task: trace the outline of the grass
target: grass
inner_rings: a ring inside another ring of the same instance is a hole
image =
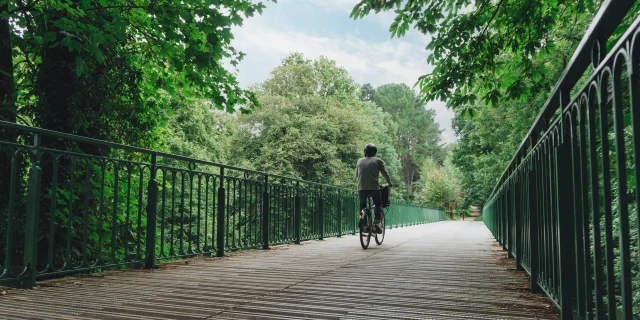
[[[477,217],[476,217],[475,221],[483,221],[483,216],[481,215]]]

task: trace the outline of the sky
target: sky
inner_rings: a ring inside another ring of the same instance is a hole
[[[416,31],[409,31],[405,37],[391,39],[388,29],[395,15],[390,12],[381,13],[377,15],[372,14],[363,19],[354,20],[348,17],[357,0],[278,0],[277,4],[264,2],[267,6],[262,15],[257,15],[244,21],[243,26],[234,28],[234,47],[247,54],[236,70],[241,87],[245,87],[265,81],[271,71],[281,63],[282,59],[292,52],[301,52],[309,59],[315,59],[321,56],[327,57],[346,69],[356,82],[361,84],[370,83],[375,87],[389,83],[405,83],[412,88],[419,76],[429,72],[434,68],[426,62],[428,54],[424,48],[427,43],[427,38]],[[448,144],[456,140],[451,124],[454,113],[446,108],[444,102],[434,100],[425,106],[436,111],[435,119],[443,130],[441,141]]]

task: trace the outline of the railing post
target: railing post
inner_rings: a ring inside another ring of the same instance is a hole
[[[507,190],[503,191],[501,198],[501,215],[502,227],[501,238],[502,246],[503,250],[508,252],[507,244],[508,240],[508,212],[507,208],[508,202],[508,193],[509,189],[507,186]]]
[[[500,191],[498,191],[496,197],[495,196],[494,213],[494,218],[497,232],[496,233],[496,240],[501,244],[503,243],[502,238],[502,230],[503,226],[502,215],[502,207],[501,209],[502,201],[502,196]]]
[[[411,219],[411,215],[413,214],[413,208],[409,207],[408,206],[406,202],[405,205],[405,207],[408,207],[407,213],[408,213],[407,216],[402,219],[400,223],[400,227],[406,227],[406,224],[409,219]]]
[[[385,221],[386,219],[385,223],[387,227],[388,226],[390,230],[391,230],[393,226],[392,225],[392,219],[390,218],[392,214],[387,215],[389,216],[385,216]],[[388,212],[393,213],[390,208],[388,211]],[[391,207],[393,207],[392,205]]]
[[[356,198],[358,197],[353,197],[353,195],[351,199],[352,199],[351,203],[352,207],[351,213],[352,219],[352,223],[351,225],[352,233],[350,234],[355,235],[356,233],[358,216],[359,214],[356,210]]]
[[[573,204],[572,200],[573,186],[570,143],[563,142],[556,147],[556,166],[557,198],[557,212],[559,233],[560,273],[560,295],[561,319],[566,320],[573,319],[573,303],[576,297],[576,291],[575,276],[576,272],[575,263]]]
[[[507,235],[506,239],[508,256],[511,258],[515,258],[515,250],[513,233],[514,221],[514,201],[515,185],[513,175],[511,179],[510,179],[508,191],[506,195],[506,207],[507,229]]]
[[[503,203],[504,199],[503,195],[503,191],[501,191],[498,196],[497,205],[498,216],[499,228],[499,241],[501,245],[502,243],[502,250],[506,250],[504,239],[505,222],[504,221],[504,212]]]
[[[294,211],[295,209],[295,243],[300,245],[301,241],[301,228],[302,224],[301,219],[301,198],[299,192],[299,182],[296,182],[295,206]]]
[[[264,186],[263,199],[263,208],[262,212],[263,222],[263,249],[265,250],[269,249],[269,208],[268,175],[265,175],[265,182]]]
[[[495,196],[493,202],[493,206],[492,210],[493,216],[493,222],[495,230],[495,236],[496,240],[500,243],[500,231],[501,233],[500,227],[501,229],[499,210],[500,202],[500,198],[499,191],[498,191]]]
[[[530,250],[530,288],[533,294],[540,292],[540,288],[538,285],[539,261],[538,238],[538,201],[537,178],[535,168],[529,171],[529,203],[530,211],[529,220]]]
[[[342,221],[343,217],[343,213],[342,200],[340,191],[338,191],[337,203],[338,213],[338,237],[341,237],[342,235],[342,231],[343,223]]]
[[[319,227],[320,231],[319,240],[324,240],[324,206],[323,189],[321,185],[320,187],[319,202]]]
[[[37,269],[36,271],[37,249],[38,229],[39,215],[40,193],[42,170],[40,166],[41,150],[41,136],[35,132],[34,137],[33,162],[29,173],[28,198],[26,212],[24,262],[27,269],[26,278],[22,281],[22,286],[26,288],[33,288],[35,285]]]
[[[151,269],[155,268],[155,251],[156,235],[157,213],[158,189],[158,184],[156,179],[157,171],[157,156],[154,152],[152,155],[150,179],[148,186],[147,220],[146,239],[146,258],[145,269]]]
[[[525,269],[522,266],[522,247],[522,205],[522,176],[518,172],[518,178],[515,184],[514,193],[514,213],[515,217],[514,240],[514,247],[516,263],[516,270],[521,271]]]
[[[225,190],[224,186],[225,180],[224,167],[220,167],[220,184],[218,188],[217,203],[217,208],[216,241],[216,257],[223,257],[225,249],[225,203]]]

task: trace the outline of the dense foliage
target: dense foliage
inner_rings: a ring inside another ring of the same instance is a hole
[[[583,14],[595,12],[598,1],[587,0],[569,1],[558,1],[554,0],[534,1],[503,0],[499,1],[445,0],[424,0],[412,1],[390,0],[386,1],[362,0],[354,8],[351,16],[357,19],[365,16],[372,12],[395,10],[396,16],[390,27],[391,36],[403,36],[411,27],[431,38],[426,48],[429,52],[428,61],[435,67],[432,72],[421,77],[418,84],[426,99],[446,101],[448,106],[455,109],[462,109],[479,101],[496,104],[502,99],[523,99],[536,90],[546,88],[545,70],[536,67],[536,62],[554,53],[559,40],[551,35],[560,26],[569,30],[580,27],[579,21]]]
[[[205,99],[210,106],[232,112],[239,106],[249,108],[257,102],[254,94],[240,88],[234,75],[223,67],[224,60],[236,65],[243,55],[231,45],[231,27],[241,25],[244,19],[262,11],[264,4],[247,0],[221,1],[202,0],[185,2],[165,1],[78,1],[64,0],[44,1],[0,0],[0,120],[16,122],[83,136],[131,144],[158,147],[158,139],[162,138],[160,129],[176,109],[184,105],[185,98],[194,97]],[[45,139],[44,144],[64,150],[80,149],[89,154],[108,155],[110,150],[86,145],[73,146],[54,140]],[[0,181],[7,181],[10,174],[10,160],[5,153],[0,158]],[[19,137],[9,130],[0,130],[0,138],[14,143]],[[0,207],[5,206],[8,184],[1,184],[0,189]],[[50,166],[45,159],[44,167]]]
[[[229,59],[234,66],[244,56],[231,46],[231,27],[265,8],[263,4],[244,0],[234,1],[193,1],[185,2],[163,1],[59,1],[3,1],[1,23],[9,26],[5,33],[0,35],[0,43],[11,44],[12,55],[1,57],[12,61],[13,69],[2,70],[5,76],[13,76],[17,84],[12,90],[3,91],[3,119],[12,120],[18,117],[26,123],[95,137],[112,138],[120,134],[123,127],[137,130],[124,136],[139,141],[153,130],[170,107],[169,103],[183,96],[194,96],[207,99],[217,108],[232,111],[239,105],[250,105],[257,101],[252,93],[240,88],[233,74],[223,67],[223,59]],[[106,122],[102,114],[113,114],[112,121]]]
[[[420,169],[422,179],[420,182],[416,191],[417,195],[416,200],[421,203],[427,204],[435,204],[444,209],[449,215],[464,214],[469,206],[463,207],[465,195],[462,188],[462,172],[452,163],[453,157],[452,149],[456,147],[456,143],[443,149],[446,156],[441,166],[434,158],[427,158]]]
[[[345,70],[326,57],[311,61],[298,53],[293,53],[284,59],[265,82],[254,88],[261,106],[250,113],[221,119],[219,114],[193,112],[181,113],[183,118],[173,117],[170,123],[182,124],[184,128],[174,131],[183,136],[187,129],[199,131],[199,126],[188,122],[215,123],[210,136],[200,141],[205,147],[219,145],[217,153],[224,152],[226,162],[239,166],[326,183],[353,187],[355,162],[362,156],[362,148],[366,143],[373,142],[378,146],[378,156],[384,160],[396,185],[397,195],[410,197],[412,183],[419,180],[420,168],[426,159],[437,159],[438,163],[442,163],[444,153],[439,145],[439,129],[434,120],[433,111],[425,109],[413,91],[405,84],[390,84],[375,88],[369,84],[361,86],[354,81]],[[187,149],[191,142],[184,142],[181,149],[185,155],[198,156],[199,148]],[[415,166],[415,172],[408,184],[404,176],[407,167],[406,163]],[[204,117],[199,122],[193,117]]]

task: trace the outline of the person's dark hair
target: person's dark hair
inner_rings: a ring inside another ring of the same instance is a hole
[[[364,150],[365,157],[372,157],[376,155],[377,153],[377,148],[375,144],[370,143],[365,145]]]

